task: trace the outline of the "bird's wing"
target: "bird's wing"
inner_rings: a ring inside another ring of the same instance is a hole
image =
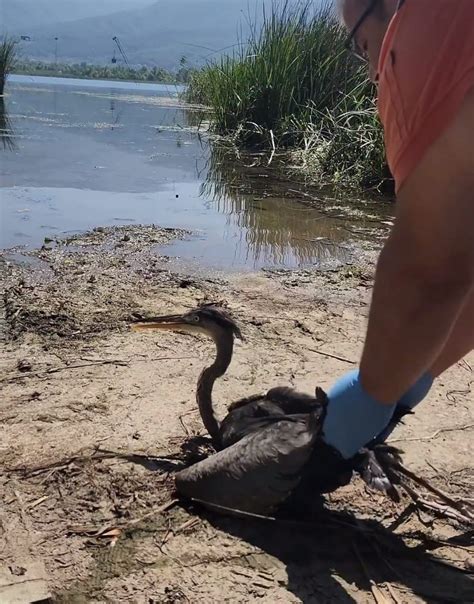
[[[230,404],[228,408],[229,413],[246,406],[251,403],[260,402],[266,400],[278,405],[285,414],[290,414],[309,413],[319,406],[325,406],[327,402],[326,394],[321,388],[316,388],[315,396],[308,394],[299,392],[292,388],[288,387],[276,387],[264,392],[240,399]]]
[[[251,403],[266,399],[266,392],[262,392],[248,397],[242,398],[234,402],[229,405],[228,410],[230,412],[243,407]]]
[[[230,407],[230,411],[221,423],[220,428],[222,447],[229,447],[247,435],[268,425],[274,423],[275,418],[279,419],[283,416],[306,415],[313,413],[321,414],[321,422],[326,411],[327,401],[326,394],[320,389],[316,388],[316,396],[300,393],[290,388],[284,387],[270,389],[265,395],[257,395],[243,399]]]
[[[292,388],[286,387],[276,387],[269,390],[266,395],[266,398],[280,407],[285,414],[289,414],[310,413],[320,407],[324,407],[327,403],[326,394],[320,389],[316,388],[316,396],[303,393],[297,391]]]
[[[276,405],[264,398],[256,400],[246,405],[231,411],[223,420],[220,425],[220,433],[222,445],[225,449],[234,444],[246,436],[256,431],[260,431],[265,427],[281,420],[285,415],[278,405]]]
[[[233,509],[262,514],[268,514],[286,499],[299,482],[305,465],[310,457],[313,443],[319,432],[319,415],[312,423],[308,416],[293,418],[284,418],[256,432],[250,434],[228,448],[178,473],[176,477],[176,486],[179,493],[184,496]]]
[[[351,460],[345,460],[335,448],[329,445],[321,438],[317,438],[313,444],[311,454],[303,473],[301,482],[300,482],[292,495],[291,506],[297,509],[305,505],[313,499],[316,494],[330,493],[349,483],[352,477],[353,471]]]

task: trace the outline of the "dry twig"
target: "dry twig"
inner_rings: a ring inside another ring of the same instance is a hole
[[[12,491],[14,492],[15,497],[18,502],[20,511],[20,515],[23,525],[26,530],[29,530],[30,526],[30,524],[26,516],[25,510],[22,498],[20,494],[17,490]]]
[[[370,585],[370,588],[376,604],[391,604],[384,595],[374,580],[371,578],[366,565],[355,542],[352,544],[355,553],[358,559],[363,570],[365,576]]]
[[[161,513],[170,509],[176,505],[180,501],[177,499],[172,499],[159,507],[138,518],[134,519],[130,521],[125,525],[125,529],[138,524],[144,520],[153,516]]]
[[[200,524],[201,520],[198,518],[191,518],[182,524],[175,530],[173,531],[175,535],[176,535],[187,530],[187,529],[194,528],[195,526]]]
[[[462,501],[458,501],[454,499],[449,495],[439,489],[431,484],[425,479],[416,475],[416,474],[400,464],[398,464],[397,469],[416,483],[426,488],[427,490],[435,495],[450,506],[467,516],[474,520],[474,518],[470,512],[465,508],[469,506],[472,507],[472,504]]]
[[[178,419],[187,437],[191,436],[188,428],[184,422],[183,417],[183,415],[180,415]]]
[[[443,516],[457,521],[463,524],[472,525],[473,521],[472,517],[470,517],[447,505],[443,505],[437,502],[429,500],[423,498],[404,481],[401,481],[400,485],[416,504],[424,508]]]
[[[470,524],[474,521],[474,516],[467,508],[472,506],[470,503],[456,500],[452,497],[431,484],[425,479],[419,476],[404,466],[400,463],[395,463],[393,468],[404,476],[407,477],[417,484],[424,487],[426,490],[435,495],[446,505],[443,505],[437,502],[424,499],[417,493],[407,485],[405,481],[401,480],[401,485],[415,502],[420,504],[432,510],[462,522]]]
[[[45,472],[54,471],[65,469],[74,463],[84,463],[93,459],[110,459],[118,456],[117,454],[99,453],[97,446],[90,455],[82,455],[82,452],[88,449],[90,447],[86,447],[78,451],[78,453],[69,458],[48,464],[39,466],[34,466],[30,468],[22,466],[7,468],[7,472],[18,473],[22,473],[26,477],[31,477],[39,475]]]
[[[471,393],[471,386],[474,382],[474,381],[470,381],[472,382],[469,382],[466,389],[464,390],[452,390],[446,393],[446,397],[449,402],[456,403],[456,399],[455,395],[460,395],[465,396]]]
[[[474,424],[468,424],[464,426],[445,428],[441,428],[437,430],[432,434],[428,436],[426,436],[407,438],[391,439],[386,442],[389,444],[396,442],[407,442],[424,441],[428,441],[437,438],[441,434],[446,432],[457,431],[461,431],[469,429],[474,427]]]
[[[325,352],[315,349],[309,348],[305,348],[306,351],[314,352],[315,353],[326,357],[335,359],[340,361],[343,362],[354,365],[356,362],[352,360],[340,356]]]
[[[46,495],[34,501],[28,505],[28,509],[30,510],[33,509],[42,503],[51,498],[51,495]]]
[[[93,526],[72,526],[68,527],[68,532],[74,534],[85,535],[97,538],[107,538],[112,539],[112,544],[113,546],[123,533],[145,520],[168,510],[178,503],[178,499],[173,499],[141,516],[122,524],[110,525],[110,524],[98,529]]]
[[[402,604],[400,600],[395,592],[395,590],[391,584],[387,582],[386,584],[385,584],[393,600],[394,600],[395,604]]]
[[[62,371],[96,366],[107,365],[128,366],[128,362],[120,360],[97,360],[92,362],[72,365],[68,365],[63,367],[51,368],[45,371],[44,374],[53,374]]]
[[[122,367],[129,367],[130,362],[128,361],[113,359],[107,359],[103,360],[97,359],[89,362],[50,368],[42,372],[26,372],[10,376],[3,377],[0,379],[0,383],[7,383],[31,377],[35,377],[39,379],[43,379],[50,375],[52,375],[64,371],[106,365],[114,365]],[[169,360],[179,360],[197,358],[196,356],[184,356],[182,357],[161,357],[132,361],[133,363],[162,361]]]

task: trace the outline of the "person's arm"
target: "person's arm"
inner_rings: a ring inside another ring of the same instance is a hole
[[[399,193],[397,215],[394,229],[379,258],[365,347],[361,365],[361,381],[365,389],[380,403],[393,403],[432,365],[444,346],[474,284],[474,94],[471,94],[453,123],[431,148]]]
[[[454,121],[432,146],[406,181],[399,195],[395,227],[381,254],[377,270],[367,335],[360,371],[350,372],[338,380],[328,393],[329,404],[324,425],[324,439],[347,459],[384,430],[392,418],[396,403],[420,378],[439,355],[450,334],[474,284],[474,90],[468,97]]]
[[[448,341],[441,353],[430,368],[429,372],[432,377],[436,378],[449,368],[458,362],[471,352],[474,348],[474,285],[459,317],[451,333]]]

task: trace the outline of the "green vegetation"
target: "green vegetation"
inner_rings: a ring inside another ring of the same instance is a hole
[[[10,121],[5,103],[4,97],[0,95],[0,140],[4,149],[7,150],[15,150],[16,148],[13,130]]]
[[[5,36],[1,42],[0,40],[0,95],[3,95],[5,83],[8,75],[12,70],[14,66],[16,57],[16,42],[12,39]]]
[[[393,193],[393,181],[387,165],[382,128],[378,118],[374,93],[365,81],[360,84],[365,91],[361,94],[356,88],[353,94],[347,94],[334,107],[312,113],[308,119],[295,120],[295,124],[302,137],[300,145],[292,154],[296,171],[301,172],[312,181],[329,182],[336,185],[366,189],[373,188],[389,194]]]
[[[181,68],[175,73],[156,67],[146,67],[134,68],[122,65],[103,66],[97,65],[93,65],[83,62],[79,64],[60,64],[35,61],[18,61],[15,66],[15,73],[20,74],[66,77],[93,79],[118,80],[167,83],[170,84],[187,82],[193,70],[182,63]]]
[[[384,156],[382,131],[375,110],[373,88],[367,80],[366,70],[345,49],[346,33],[335,19],[329,4],[315,12],[307,1],[294,8],[285,2],[273,6],[271,13],[265,15],[262,29],[253,28],[247,44],[241,44],[237,52],[208,65],[191,76],[186,99],[208,105],[213,113],[212,127],[217,133],[232,136],[236,144],[252,148],[285,148],[291,150],[298,166],[319,181],[359,187],[380,186],[388,177]]]

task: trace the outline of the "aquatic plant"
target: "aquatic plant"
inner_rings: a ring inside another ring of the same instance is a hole
[[[310,2],[291,3],[287,1],[272,4],[271,12],[264,12],[262,26],[252,25],[249,41],[240,43],[232,56],[225,56],[209,64],[191,76],[186,99],[208,105],[212,111],[212,129],[219,134],[231,136],[238,145],[254,148],[285,148],[299,150],[292,156],[301,168],[313,168],[315,178],[356,186],[377,185],[387,179],[387,174],[384,157],[382,131],[377,119],[373,101],[374,91],[367,79],[366,70],[345,49],[346,33],[337,20],[329,3],[314,10]]]
[[[294,170],[308,177],[309,181],[314,181],[349,187],[354,186],[365,189],[376,189],[381,192],[393,194],[393,181],[386,160],[383,132],[377,113],[374,91],[367,91],[364,95],[343,97],[335,107],[312,113],[309,119],[295,119],[295,126],[302,134],[302,142],[298,148],[292,152]],[[365,81],[362,86],[367,87]]]
[[[0,42],[0,95],[3,95],[5,83],[8,75],[11,71],[14,65],[16,57],[16,50],[17,42],[13,39],[6,36]]]
[[[14,134],[11,122],[8,115],[7,106],[6,108],[4,97],[0,95],[0,140],[4,149],[12,151],[16,149]]]

